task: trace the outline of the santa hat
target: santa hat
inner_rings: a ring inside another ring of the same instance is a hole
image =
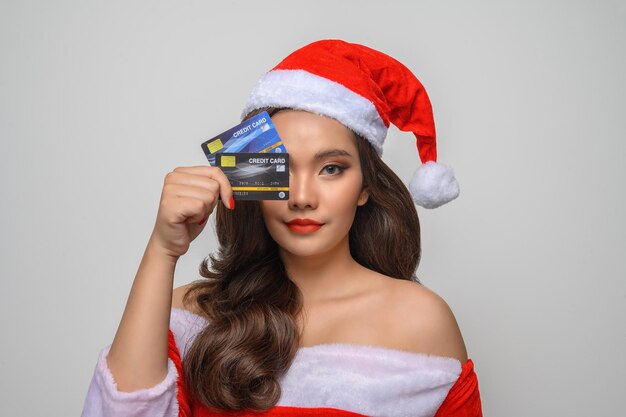
[[[413,73],[397,60],[383,53],[365,46],[338,40],[320,40],[307,45],[293,52],[260,78],[250,95],[242,113],[242,118],[253,110],[264,107],[284,107],[302,110],[334,118],[370,142],[378,153],[382,156],[383,144],[391,121],[401,131],[411,131],[415,134],[418,153],[422,163],[415,172],[409,184],[409,189],[416,204],[426,208],[436,208],[456,198],[459,194],[459,187],[451,168],[437,162],[436,138],[432,107],[425,89]]]

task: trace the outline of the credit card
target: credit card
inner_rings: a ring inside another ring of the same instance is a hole
[[[202,148],[209,162],[212,166],[216,166],[216,155],[220,153],[286,153],[286,149],[283,144],[267,112],[263,112],[246,120],[234,127],[202,143]]]
[[[232,187],[235,200],[289,200],[289,157],[287,153],[282,154],[266,153],[216,153],[216,166],[220,167],[227,177]]]

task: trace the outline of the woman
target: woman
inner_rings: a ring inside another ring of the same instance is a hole
[[[261,415],[481,416],[477,379],[453,314],[441,298],[420,284],[414,274],[420,258],[419,224],[414,203],[435,208],[459,195],[452,173],[435,163],[433,115],[425,91],[407,69],[391,58],[363,46],[339,41],[317,41],[293,53],[259,81],[244,111],[243,119],[267,110],[290,157],[289,201],[239,201],[235,210],[232,189],[225,175],[216,167],[179,167],[166,176],[156,222],[112,345],[102,350],[82,415],[104,415],[224,415],[230,411],[242,411],[238,415]],[[399,127],[415,131],[423,165],[411,184],[412,196],[398,177],[379,159],[388,119]],[[198,235],[215,207],[220,253],[203,262],[200,272],[204,279],[171,291],[175,264]],[[388,106],[376,105],[352,79],[358,71],[348,67],[357,63]],[[395,71],[402,75],[403,92],[389,94],[389,87],[400,82]]]

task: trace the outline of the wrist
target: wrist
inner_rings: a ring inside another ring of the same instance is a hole
[[[162,261],[168,263],[175,265],[180,257],[178,254],[174,254],[170,251],[166,249],[155,240],[152,235],[145,250],[145,256],[149,257],[152,259],[157,259]]]

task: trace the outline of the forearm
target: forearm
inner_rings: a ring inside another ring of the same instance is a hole
[[[131,289],[121,321],[111,346],[107,359],[108,365],[120,391],[132,391],[137,389],[151,387],[162,381],[167,373],[167,363],[168,333],[172,299],[174,273],[177,260],[159,251],[150,241],[146,248]]]

